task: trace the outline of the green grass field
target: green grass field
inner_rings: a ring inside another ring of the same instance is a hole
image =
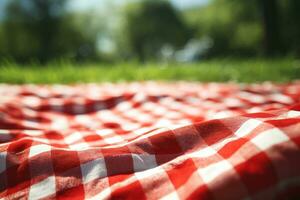
[[[39,66],[35,64],[22,66],[10,63],[5,63],[0,65],[0,83],[13,83],[17,84],[30,83],[50,84],[55,83],[73,83],[104,82],[134,81],[155,80],[163,80],[167,81],[180,80],[208,82],[224,82],[228,81],[245,82],[260,82],[265,81],[284,82],[288,82],[293,80],[300,79],[300,60],[292,59],[282,59],[264,60],[260,59],[248,60],[242,60],[225,59],[221,60],[214,60],[188,64],[183,63],[167,64],[142,64],[133,63],[111,64],[74,64],[63,62],[49,64],[45,66]]]

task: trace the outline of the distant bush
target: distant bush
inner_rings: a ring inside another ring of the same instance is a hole
[[[210,37],[214,43],[212,47],[207,53],[209,57],[222,56],[250,56],[273,55],[284,55],[291,54],[295,56],[300,56],[300,27],[299,22],[300,16],[299,12],[300,6],[300,1],[296,0],[283,1],[273,0],[247,1],[235,0],[212,0],[211,3],[201,8],[197,8],[184,11],[185,18],[191,27],[195,27],[198,38],[204,37]]]
[[[257,55],[262,53],[260,51],[262,43],[262,38],[263,34],[259,19],[260,15],[256,7],[255,1],[241,1],[215,0],[206,6],[200,8],[187,10],[184,13],[185,18],[191,27],[195,27],[197,34],[195,35],[199,38],[204,37],[210,37],[212,40],[214,45],[212,47],[207,53],[210,57],[216,56],[239,55],[237,56],[250,55]]]
[[[123,49],[126,49],[128,56],[137,57],[141,61],[158,58],[157,57],[161,49],[164,45],[168,45],[175,49],[183,46],[191,36],[191,33],[187,26],[184,22],[180,15],[172,6],[168,1],[159,1],[145,0],[137,3],[130,4],[125,8],[124,15],[125,20],[123,25],[122,36],[125,41],[123,41]]]
[[[81,60],[95,55],[95,50],[96,38],[88,36],[74,24],[73,16],[66,11],[66,0],[9,0],[4,17],[1,22],[0,31],[0,57],[14,60],[17,62],[28,62],[34,60],[44,63],[54,59],[68,58],[69,59]]]

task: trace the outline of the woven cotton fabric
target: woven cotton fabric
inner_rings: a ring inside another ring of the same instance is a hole
[[[221,199],[295,199],[299,198],[300,178],[300,83],[278,84],[267,83],[250,85],[229,83],[225,84],[215,83],[208,84],[185,82],[162,83],[156,82],[137,83],[58,85],[0,85],[0,199]]]

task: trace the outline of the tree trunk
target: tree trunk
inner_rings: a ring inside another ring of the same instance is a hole
[[[278,19],[278,7],[277,0],[259,0],[259,1],[261,5],[263,22],[264,34],[264,50],[266,55],[271,56],[277,55],[282,52],[281,51],[281,42],[279,26]]]

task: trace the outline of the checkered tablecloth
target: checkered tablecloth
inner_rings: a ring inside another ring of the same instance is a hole
[[[268,83],[253,85],[223,84],[211,83],[207,84],[180,82],[170,83],[147,82],[143,83],[113,84],[45,85],[0,85],[0,199],[173,199],[290,199],[300,197],[300,98],[300,82],[279,85]]]

